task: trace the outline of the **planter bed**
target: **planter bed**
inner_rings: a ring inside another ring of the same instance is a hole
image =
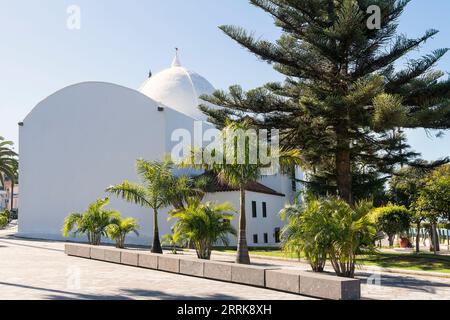
[[[266,288],[325,299],[338,300],[355,300],[360,299],[360,280],[354,279],[342,278],[329,274],[321,274],[305,271],[248,265],[239,265],[234,263],[202,260],[190,257],[165,254],[165,255],[135,250],[118,249],[106,246],[94,246],[70,243],[65,245],[65,251],[67,255],[145,268],[186,275]]]

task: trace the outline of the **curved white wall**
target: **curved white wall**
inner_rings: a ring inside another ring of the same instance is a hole
[[[134,90],[111,84],[94,82],[89,82],[70,86],[52,95],[37,105],[24,121],[23,125],[20,129],[20,168],[21,198],[19,220],[19,235],[40,238],[61,239],[61,228],[65,216],[74,211],[83,211],[97,197],[104,197],[106,187],[126,179],[137,181],[135,170],[135,160],[142,157],[149,160],[160,159],[165,152],[166,146],[166,113],[158,111],[158,104],[144,95]],[[141,225],[141,235],[137,241],[144,244],[149,244],[152,227],[151,222],[151,209],[146,209],[126,203],[122,200],[111,197],[111,208],[120,210],[124,216],[132,216],[138,218]],[[170,231],[165,218],[161,216],[161,235]]]
[[[153,160],[160,159],[172,149],[178,142],[171,142],[172,131],[183,128],[191,132],[193,139],[194,119],[170,108],[158,109],[158,103],[138,91],[108,83],[88,82],[67,87],[57,92],[38,104],[26,118],[19,130],[20,146],[20,183],[19,236],[46,239],[62,239],[61,230],[64,219],[70,212],[83,212],[94,199],[108,195],[104,191],[107,186],[118,183],[124,180],[139,181],[135,171],[135,162],[138,157]],[[288,196],[284,197],[247,192],[248,241],[249,245],[275,245],[273,234],[274,228],[284,225],[277,215],[279,211],[289,199],[291,183],[287,176],[280,175],[261,179],[264,184]],[[123,215],[137,218],[141,226],[140,237],[131,236],[127,238],[127,243],[150,245],[152,230],[152,210],[128,203],[112,196],[110,207],[121,211]],[[237,210],[239,206],[239,192],[220,192],[206,195],[205,200],[220,202],[230,201]],[[167,208],[160,211],[159,222],[160,236],[170,232],[170,226],[173,222],[167,222]],[[257,201],[258,218],[251,218],[251,201]],[[263,201],[267,203],[268,218],[262,218],[261,207]],[[252,234],[258,234],[260,243],[254,244],[252,240]],[[269,239],[267,244],[263,242],[263,233],[268,233]],[[203,123],[203,130],[211,128],[211,124]],[[237,227],[237,214],[234,223]],[[235,245],[235,239],[230,243]]]

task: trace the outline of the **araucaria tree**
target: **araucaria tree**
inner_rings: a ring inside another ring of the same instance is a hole
[[[248,118],[261,128],[280,128],[282,146],[299,148],[306,165],[313,176],[315,172],[326,176],[325,183],[335,188],[339,196],[350,204],[354,201],[352,188],[361,188],[351,179],[356,173],[371,172],[390,173],[398,163],[412,163],[416,154],[409,151],[401,128],[413,128],[448,129],[450,122],[450,106],[449,102],[450,80],[441,78],[445,74],[433,69],[437,61],[446,53],[448,49],[439,49],[418,59],[409,60],[404,69],[399,70],[394,67],[412,51],[438,33],[431,29],[418,39],[408,39],[405,35],[397,35],[397,22],[409,0],[249,0],[252,4],[264,10],[274,18],[276,24],[282,31],[281,37],[274,43],[261,40],[239,27],[227,26],[220,27],[227,35],[261,59],[272,64],[276,70],[287,77],[283,83],[269,83],[263,87],[245,92],[238,86],[232,86],[228,92],[219,91],[203,99],[224,108],[216,110],[201,105],[202,110],[210,116],[210,120],[222,126],[226,118],[239,119]],[[381,14],[377,18],[368,8],[373,5],[378,6]],[[370,24],[379,18],[380,25]]]

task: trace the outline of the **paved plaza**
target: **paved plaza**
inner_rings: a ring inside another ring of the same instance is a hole
[[[21,239],[15,238],[10,230],[0,231],[0,299],[258,299],[278,300],[287,299],[306,300],[311,298],[271,290],[180,275],[66,256],[64,252],[64,243]],[[450,299],[450,279],[430,277],[405,276],[397,274],[384,274],[376,275],[358,272],[358,277],[362,279],[362,294],[364,299]],[[286,268],[304,268],[304,266],[286,263]],[[226,260],[230,257],[216,255],[215,259]],[[262,264],[272,262],[258,260],[257,263]],[[372,285],[367,285],[367,278],[371,278]]]

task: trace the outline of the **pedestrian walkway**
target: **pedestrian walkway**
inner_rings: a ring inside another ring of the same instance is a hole
[[[161,272],[153,270],[137,268],[66,256],[64,252],[64,243],[56,242],[20,239],[14,237],[14,228],[0,231],[0,299],[198,299],[274,299],[279,300],[286,299],[307,300],[311,298],[271,290]],[[362,299],[450,299],[450,279],[413,276],[393,273],[387,274],[359,270],[356,276],[362,280]],[[259,259],[253,259],[254,264],[275,265],[285,268],[308,269],[308,265],[292,261],[279,261]],[[212,259],[230,261],[234,259],[233,255],[214,254]],[[193,254],[186,251],[184,254]]]

